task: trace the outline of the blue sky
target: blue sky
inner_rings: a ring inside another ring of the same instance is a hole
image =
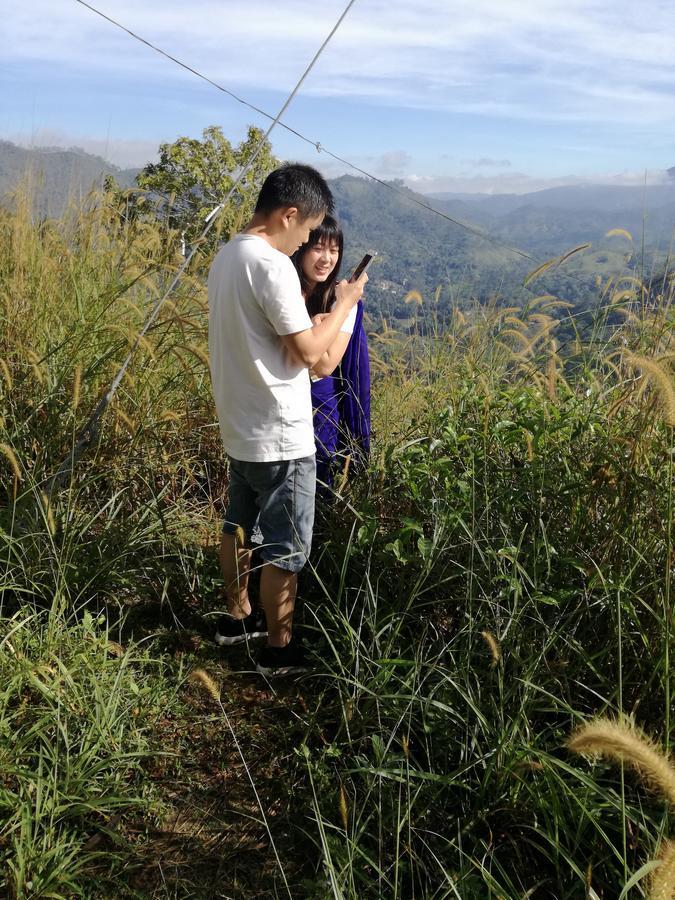
[[[675,5],[668,0],[602,0],[474,0],[470,5],[458,0],[358,0],[286,116],[285,122],[379,177],[400,177],[419,190],[521,191],[579,181],[626,183],[659,182],[675,163]],[[3,12],[4,49],[0,67],[3,101],[0,113],[0,136],[29,145],[77,145],[124,165],[141,165],[153,156],[159,143],[183,134],[198,136],[204,127],[219,123],[230,140],[240,140],[248,123],[265,124],[258,116],[128,37],[72,0],[23,0]],[[98,0],[96,6],[259,106],[275,114],[296,79],[342,11],[344,1],[283,0]],[[332,177],[345,171],[295,138],[279,130],[272,141],[278,156],[310,161]]]

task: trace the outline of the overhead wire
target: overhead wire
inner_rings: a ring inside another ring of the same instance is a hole
[[[133,345],[120,371],[114,380],[109,391],[100,403],[81,432],[81,437],[89,444],[94,436],[88,433],[97,422],[118,386],[139,344],[155,320],[161,306],[176,286],[199,246],[259,153],[272,130],[276,127],[281,128],[340,164],[451,224],[480,239],[539,266],[548,262],[554,269],[555,259],[545,261],[497,236],[453,216],[422,200],[409,190],[403,189],[371,173],[280,120],[306,78],[355,1],[349,2],[336,24],[317,52],[278,114],[274,115],[249,101],[104,12],[86,0],[74,1],[156,53],[263,117],[271,120],[271,124],[253,155],[239,174],[228,194],[211,213],[202,234],[178,271],[165,294],[161,297]],[[570,271],[558,270],[562,276],[588,287],[587,282]],[[568,320],[588,314],[588,309],[568,316]],[[70,456],[61,466],[59,472],[71,461]]]
[[[281,128],[335,161],[388,190],[400,196],[405,200],[433,214],[485,242],[508,252],[539,267],[547,262],[564,278],[579,284],[588,290],[588,282],[573,272],[557,268],[555,259],[543,260],[528,252],[493,234],[455,217],[422,200],[409,190],[403,189],[377,176],[327,148],[319,141],[311,138],[286,123],[279,121],[277,117],[241,96],[156,44],[101,10],[86,0],[75,0],[75,2],[84,7],[158,54],[261,116],[271,120]],[[585,314],[585,309],[578,313],[567,315],[569,320]]]
[[[407,200],[483,240],[498,245],[520,257],[534,263],[541,262],[536,257],[526,251],[512,245],[498,237],[487,233],[476,227],[452,216],[421,200],[412,193],[382,179],[327,148],[320,141],[312,139],[296,129],[283,122],[277,122],[278,126],[342,165],[379,184],[383,187],[398,194]],[[121,30],[134,39],[173,63],[260,115],[271,120],[277,120],[274,115],[252,103],[128,27],[85,0],[74,1]]]
[[[218,219],[219,215],[233,195],[265,145],[271,132],[275,128],[297,94],[302,85],[356,1],[349,0],[335,24],[314,55],[259,142],[254,152],[239,172],[227,194],[209,216],[204,229],[174,276],[165,292],[159,297],[144,324],[136,336],[127,356],[112,381],[107,392],[101,399],[74,440],[72,450],[63,461],[50,481],[50,487],[62,484],[83,452],[95,439],[98,433],[100,420],[113,398],[138,348],[144,339],[146,334],[156,319],[163,305],[175,288],[207,235]],[[108,17],[91,7],[83,0],[75,0],[107,18]]]

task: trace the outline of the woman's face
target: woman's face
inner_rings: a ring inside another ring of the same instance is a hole
[[[305,275],[310,282],[315,283],[324,282],[333,271],[338,261],[339,253],[339,246],[337,241],[323,238],[307,250],[302,259],[302,267]]]

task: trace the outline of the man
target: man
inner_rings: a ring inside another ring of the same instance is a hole
[[[257,658],[257,670],[266,675],[285,674],[306,669],[303,651],[291,635],[298,574],[309,556],[313,528],[316,475],[309,370],[322,358],[362,294],[367,275],[352,284],[344,281],[337,286],[334,309],[314,324],[306,311],[297,274],[289,258],[333,209],[333,197],[323,177],[312,167],[289,163],[271,173],[263,184],[251,223],[218,252],[209,274],[209,346],[212,380],[222,439],[230,464],[229,500],[220,552],[229,614],[219,621],[215,641],[227,645],[267,635],[268,643]],[[248,575],[251,562],[250,536],[256,524],[262,533],[260,594],[267,624],[251,608],[248,595]]]

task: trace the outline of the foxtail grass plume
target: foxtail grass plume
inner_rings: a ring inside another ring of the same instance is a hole
[[[49,498],[45,492],[41,492],[41,497],[43,508],[49,531],[53,537],[56,533],[56,524],[51,504]]]
[[[351,454],[347,454],[345,460],[342,471],[340,474],[340,479],[337,492],[340,496],[344,489],[347,482],[348,474],[351,461]]]
[[[81,365],[78,364],[75,368],[74,373],[73,385],[72,406],[73,413],[77,411],[79,405],[81,385],[82,369]]]
[[[649,900],[675,900],[675,842],[669,841],[665,843],[659,860],[660,864],[652,876],[650,886]]]
[[[675,804],[675,768],[669,758],[643,733],[634,727],[627,724],[606,719],[600,719],[582,726],[570,739],[567,745],[572,752],[587,755],[600,755],[617,762],[625,763],[633,767],[646,782],[664,796],[668,802]]]
[[[501,649],[499,643],[493,634],[488,631],[482,631],[481,634],[487,645],[492,658],[492,667],[496,667],[499,663],[501,659]]]
[[[212,677],[203,669],[199,668],[194,670],[191,675],[191,680],[201,685],[209,695],[216,703],[220,702],[220,688]]]
[[[125,412],[118,408],[116,412],[119,419],[125,426],[128,432],[133,436],[136,430],[136,427],[132,419]]]
[[[527,457],[529,462],[533,462],[535,457],[534,448],[534,442],[533,435],[528,431],[526,431],[524,436],[525,438]]]
[[[25,350],[26,355],[30,361],[32,370],[36,381],[42,386],[45,382],[44,374],[43,373],[40,362],[40,358],[37,353],[29,349]]]
[[[186,350],[194,356],[208,369],[210,368],[210,362],[208,353],[204,348],[194,344],[188,345],[180,345],[180,348]]]
[[[672,375],[667,366],[659,363],[653,358],[626,352],[622,356],[631,367],[641,369],[646,380],[652,388],[659,399],[667,425],[675,426],[675,386],[673,382]]]
[[[633,238],[630,232],[625,229],[621,228],[615,228],[610,230],[606,233],[605,237],[621,236],[626,238],[629,242],[633,243]]]
[[[559,256],[548,260],[529,273],[524,280],[524,285],[526,286],[550,268],[556,268],[572,256],[587,249],[592,245],[585,243],[574,248]]]
[[[421,293],[417,290],[411,290],[405,295],[404,302],[407,304],[411,303],[415,303],[420,306],[423,304],[423,299]]]
[[[339,796],[339,811],[344,830],[348,831],[348,803],[346,793],[344,786],[340,783]]]
[[[15,477],[18,482],[22,481],[22,475],[18,460],[12,448],[7,443],[0,443],[0,451],[5,457],[9,463],[13,471]]]
[[[0,358],[0,371],[5,382],[7,387],[8,392],[12,390],[13,383],[12,378],[9,367],[4,359]]]

